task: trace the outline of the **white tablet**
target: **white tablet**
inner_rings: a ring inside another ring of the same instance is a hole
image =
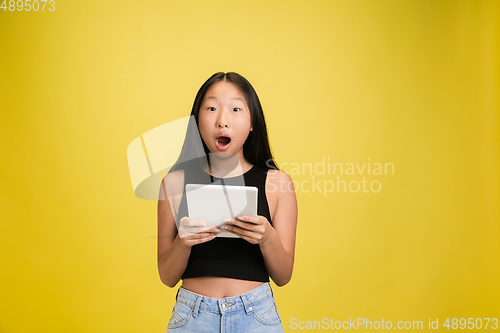
[[[200,220],[206,222],[208,226],[214,227],[224,224],[224,219],[236,217],[242,215],[257,216],[258,188],[250,186],[218,185],[208,184],[186,184],[186,193],[188,212],[190,218]],[[239,237],[223,229],[217,237],[226,237],[239,238]]]

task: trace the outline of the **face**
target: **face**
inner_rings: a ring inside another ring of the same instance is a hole
[[[243,145],[247,138],[250,131],[252,131],[250,111],[243,95],[234,84],[224,81],[220,81],[211,85],[206,92],[199,111],[198,123],[201,136],[211,153],[227,153],[238,156],[243,161]]]

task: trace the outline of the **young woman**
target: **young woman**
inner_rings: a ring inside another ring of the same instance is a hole
[[[297,202],[291,177],[277,168],[270,150],[266,126],[261,104],[253,87],[245,78],[234,72],[219,72],[211,76],[198,91],[191,114],[196,121],[196,128],[189,128],[179,160],[164,178],[162,184],[165,200],[158,200],[158,266],[161,282],[172,288],[182,279],[168,326],[168,332],[284,332],[268,276],[279,286],[283,286],[290,281],[293,269],[297,215]],[[188,218],[184,185],[191,183],[208,183],[219,181],[229,184],[240,179],[245,185],[258,187],[258,216],[241,216],[229,220],[219,228],[205,227],[204,222]],[[188,159],[182,157],[194,154],[197,130],[202,140],[202,158]],[[229,232],[239,237],[217,237],[222,232]]]

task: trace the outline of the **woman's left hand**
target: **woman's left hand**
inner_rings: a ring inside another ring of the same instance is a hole
[[[268,221],[266,217],[262,216],[248,216],[245,215],[225,220],[226,224],[220,227],[244,239],[253,244],[261,244],[267,242],[271,237],[274,229]]]

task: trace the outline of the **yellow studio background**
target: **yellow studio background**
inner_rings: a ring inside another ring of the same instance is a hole
[[[238,71],[254,85],[263,105],[275,160],[296,182],[299,214],[294,272],[291,282],[283,288],[274,287],[277,306],[287,333],[325,319],[342,322],[362,318],[373,321],[422,321],[426,331],[430,320],[439,319],[439,331],[446,318],[500,318],[500,160],[499,77],[500,5],[498,1],[84,1],[55,1],[55,11],[16,11],[0,9],[0,131],[1,135],[0,196],[0,332],[165,332],[177,292],[160,283],[156,263],[156,202],[135,198],[127,165],[126,148],[131,141],[150,129],[189,115],[197,89],[216,71]],[[321,168],[336,164],[336,174],[321,174]]]

